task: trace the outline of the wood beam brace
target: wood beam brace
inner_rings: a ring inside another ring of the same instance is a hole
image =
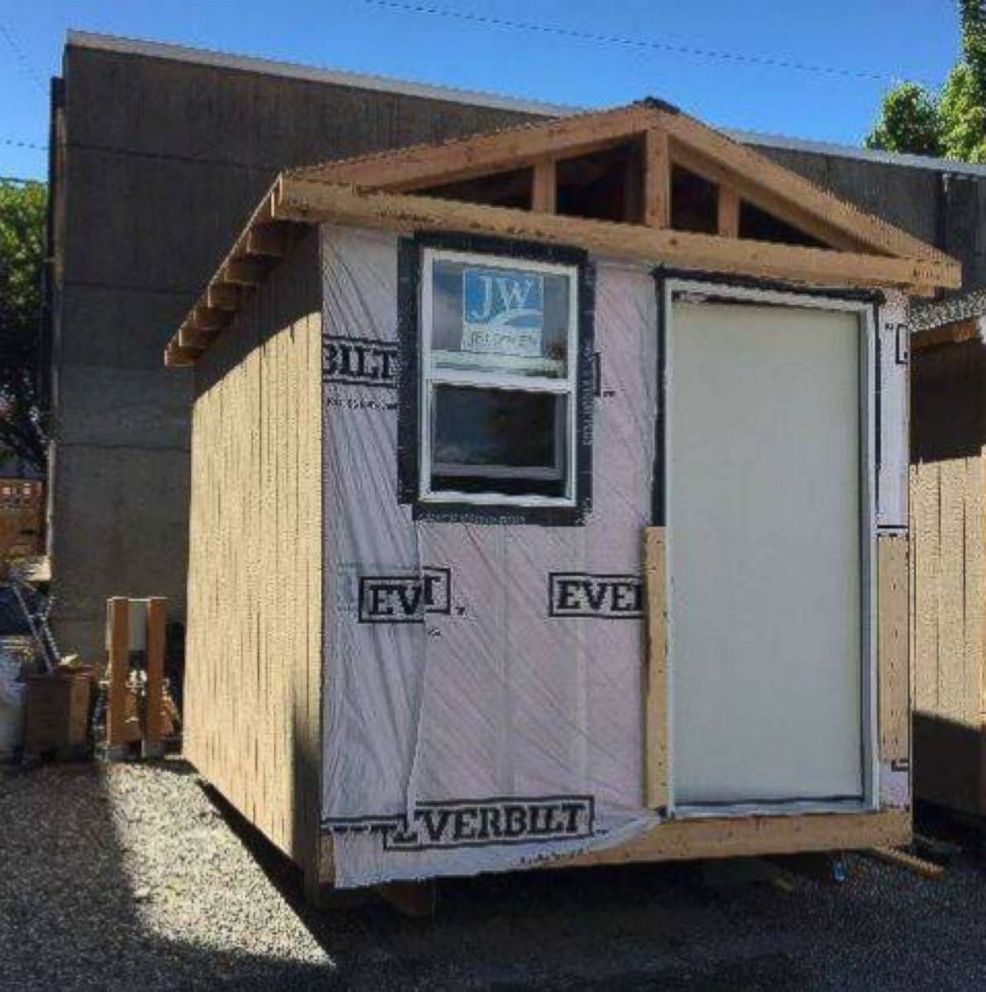
[[[720,237],[739,238],[740,197],[735,189],[728,185],[720,184],[718,188],[717,232]]]
[[[257,256],[271,258],[281,258],[286,254],[289,242],[289,225],[271,223],[259,225],[250,230],[246,240],[245,251],[248,256]]]
[[[177,342],[179,350],[185,352],[202,352],[214,336],[213,332],[198,330],[187,322],[178,329]]]
[[[670,227],[671,215],[671,164],[669,156],[667,135],[665,131],[653,128],[644,133],[644,224],[649,227],[662,229]]]
[[[575,244],[595,253],[650,263],[666,263],[713,272],[731,272],[750,276],[794,280],[829,286],[898,286],[910,289],[925,286],[957,287],[961,277],[960,265],[952,260],[870,255],[749,240],[744,241],[703,234],[556,215],[541,215],[514,209],[371,191],[363,188],[282,178],[274,207],[277,218],[317,224],[325,219],[396,231],[449,230],[522,238],[553,244]]]
[[[229,318],[229,313],[224,310],[216,309],[206,306],[195,306],[186,323],[197,331],[204,332],[215,332],[221,330]]]
[[[216,282],[209,286],[206,293],[206,305],[209,309],[222,311],[233,312],[239,308],[242,294],[238,285],[224,282]]]
[[[535,163],[533,167],[533,175],[531,205],[531,210],[538,213],[555,214],[557,207],[557,179],[556,164],[553,159],[544,159]]]
[[[264,280],[267,270],[267,265],[258,259],[246,258],[237,258],[229,260],[220,272],[223,282],[240,286],[253,287],[260,284]]]

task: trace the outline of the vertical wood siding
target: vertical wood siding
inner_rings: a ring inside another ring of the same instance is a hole
[[[985,461],[982,453],[910,466],[912,619],[915,791],[922,798],[977,813],[986,812],[983,771],[984,661],[984,504]]]
[[[198,363],[193,415],[186,688],[186,753],[198,770],[250,821],[287,854],[315,873],[319,814],[321,654],[321,291],[318,279],[317,234],[313,231],[295,248]]]

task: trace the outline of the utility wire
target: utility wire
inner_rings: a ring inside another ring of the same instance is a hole
[[[599,33],[556,25],[510,19],[473,12],[397,0],[361,0],[364,4],[380,8],[470,22],[490,27],[560,36],[590,42],[638,49],[664,52],[749,65],[772,67],[796,71],[885,82],[899,82],[899,76],[867,70],[823,65],[795,60],[664,42],[648,38],[637,38],[619,35]]]
[[[8,147],[12,147],[45,151],[49,150],[47,144],[44,145],[10,138],[0,138],[0,144]]]
[[[13,33],[4,22],[0,22],[0,32],[13,52],[16,59],[21,63],[22,67],[28,75],[40,88],[43,92],[47,94],[48,88],[45,82],[37,72],[16,40]]]

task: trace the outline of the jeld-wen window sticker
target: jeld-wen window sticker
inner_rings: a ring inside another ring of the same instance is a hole
[[[428,249],[423,256],[421,311],[421,423],[420,496],[423,501],[525,506],[574,506],[575,500],[577,309],[578,267]]]

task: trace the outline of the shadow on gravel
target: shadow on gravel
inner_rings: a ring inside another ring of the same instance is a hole
[[[22,992],[92,990],[129,992],[222,987],[232,981],[235,988],[292,988],[323,987],[331,971],[246,955],[229,955],[166,940],[145,932],[140,924],[141,890],[134,891],[123,863],[128,848],[120,843],[114,811],[102,785],[102,768],[92,764],[58,764],[23,770],[0,765],[0,989]],[[195,774],[189,766],[174,761],[160,767],[179,775]]]
[[[247,990],[386,989],[594,990],[681,989],[696,992],[731,990],[986,988],[986,874],[981,863],[968,857],[936,883],[861,858],[851,858],[852,876],[844,886],[823,885],[800,876],[783,876],[783,883],[713,884],[698,866],[677,865],[538,872],[442,882],[435,919],[408,921],[382,902],[344,911],[315,911],[303,901],[300,872],[212,790],[204,790],[218,816],[214,830],[231,830],[330,960],[318,966],[252,953],[243,935],[212,948],[203,945],[203,934],[168,940],[141,924],[145,894],[134,890],[127,862],[131,854],[121,837],[140,837],[140,820],[121,831],[119,805],[107,798],[103,770],[93,765],[59,766],[27,772],[0,770],[0,988],[22,990],[156,990],[233,988]],[[193,781],[175,794],[211,817]],[[181,779],[195,774],[189,766],[171,760],[160,767]],[[220,907],[211,923],[220,935],[225,924]],[[196,830],[190,829],[178,850],[196,844]],[[245,880],[229,877],[230,891]],[[195,902],[194,890],[181,898]]]

